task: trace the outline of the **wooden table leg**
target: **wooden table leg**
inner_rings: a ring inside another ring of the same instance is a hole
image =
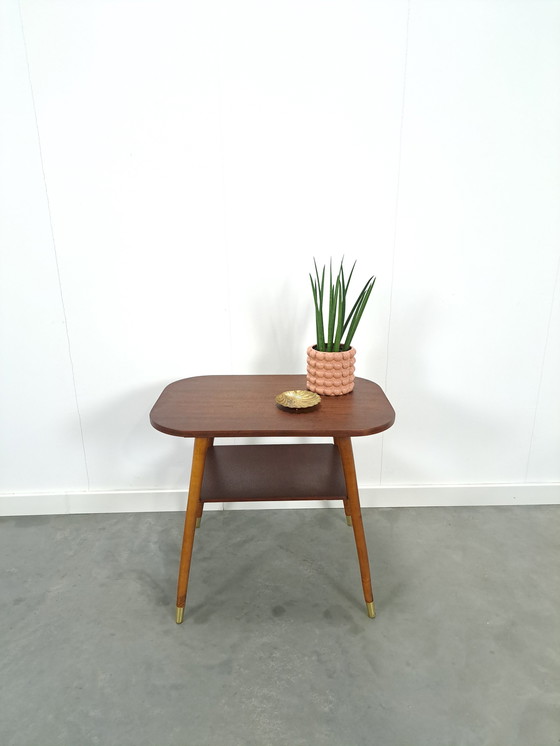
[[[203,514],[204,504],[199,498],[197,508],[195,528],[199,528],[201,524],[201,519]],[[208,447],[212,447],[215,438],[208,438]]]
[[[185,519],[177,589],[177,607],[176,620],[178,624],[182,623],[184,614],[194,538],[195,528],[199,511],[201,488],[207,451],[212,443],[212,438],[195,438],[188,497]]]
[[[346,499],[343,500],[343,505],[345,513],[347,525],[352,527],[352,519],[350,511],[349,501],[347,497]]]
[[[201,525],[201,520],[203,512],[203,502],[199,500],[197,507],[196,519],[195,528],[198,529]]]
[[[344,473],[348,500],[347,501],[355,538],[364,595],[369,618],[375,617],[375,609],[370,574],[370,569],[366,541],[361,512],[351,439],[348,437],[334,438],[340,454]]]
[[[345,513],[346,521],[347,525],[351,527],[352,525],[352,518],[350,513],[348,497],[346,496],[343,500],[343,505]],[[333,438],[333,442],[337,445],[337,438]]]

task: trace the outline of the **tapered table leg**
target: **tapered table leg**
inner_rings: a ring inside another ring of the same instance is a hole
[[[185,519],[177,589],[177,609],[176,620],[178,624],[182,623],[184,612],[194,539],[195,528],[201,503],[200,499],[201,489],[207,450],[212,444],[212,438],[195,438],[188,497]]]
[[[199,498],[197,506],[196,519],[195,528],[199,528],[201,524],[201,519],[203,514],[204,504]],[[212,447],[215,438],[208,438],[208,447]]]
[[[370,574],[370,569],[366,541],[361,512],[352,446],[350,437],[333,438],[338,447],[341,458],[345,480],[348,500],[348,508],[351,519],[356,545],[363,589],[368,614],[371,618],[375,617],[375,609]]]

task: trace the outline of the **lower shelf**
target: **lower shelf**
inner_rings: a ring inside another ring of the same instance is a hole
[[[254,501],[273,500],[346,500],[346,488],[338,449],[335,445],[323,444],[283,444],[275,445],[213,446],[207,452],[201,495],[202,502]]]

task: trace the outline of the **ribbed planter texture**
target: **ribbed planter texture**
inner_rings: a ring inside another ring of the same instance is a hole
[[[307,389],[320,395],[336,396],[346,394],[352,391],[354,387],[354,375],[356,350],[352,347],[349,351],[337,352],[321,352],[312,347],[307,347]]]

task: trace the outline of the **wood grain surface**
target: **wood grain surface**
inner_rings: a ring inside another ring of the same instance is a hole
[[[151,424],[159,431],[181,437],[308,436],[325,436],[342,437],[363,436],[381,432],[391,427],[395,418],[394,410],[380,387],[375,382],[356,377],[354,392],[340,396],[323,396],[319,405],[311,411],[284,411],[275,404],[275,396],[283,391],[306,388],[306,375],[264,375],[189,377],[172,383],[165,388],[150,413]]]
[[[200,498],[202,502],[309,500],[346,500],[346,487],[341,460],[336,446],[327,444],[299,444],[216,446],[208,450]]]

